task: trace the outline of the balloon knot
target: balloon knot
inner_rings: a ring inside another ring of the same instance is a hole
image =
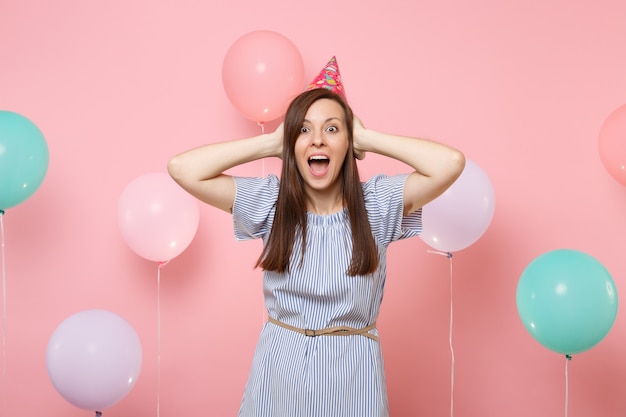
[[[565,356],[567,360],[571,360],[572,358],[572,356],[568,354],[565,355]]]
[[[95,411],[95,415],[96,417],[100,417],[102,416],[102,412],[98,411]]]
[[[0,216],[5,214],[4,210],[0,209]]]
[[[451,258],[452,256],[453,255],[449,252],[446,252],[434,250],[427,250],[428,253],[438,254],[439,255],[446,256],[447,258]]]
[[[161,269],[165,267],[169,262],[169,260],[167,261],[163,261],[159,262],[158,268]]]

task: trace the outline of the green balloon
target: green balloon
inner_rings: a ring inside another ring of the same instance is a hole
[[[597,344],[608,334],[614,323],[617,314],[618,296],[614,281],[605,267],[593,257],[583,252],[566,249],[561,249],[545,253],[531,262],[523,272],[518,283],[516,297],[518,313],[526,329],[537,341],[550,350],[567,355],[575,354],[588,350]]]
[[[0,111],[0,210],[5,210],[21,203],[30,197],[40,186],[47,172],[49,160],[49,154],[47,144],[43,135],[37,126],[24,116],[10,111]]]

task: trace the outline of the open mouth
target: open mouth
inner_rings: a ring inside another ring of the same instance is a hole
[[[325,172],[328,168],[330,161],[328,157],[323,155],[316,155],[309,157],[308,162],[310,167],[313,172],[321,174]]]

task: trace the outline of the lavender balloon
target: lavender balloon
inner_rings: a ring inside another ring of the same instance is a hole
[[[73,405],[82,409],[96,411],[108,408],[119,402],[128,394],[135,384],[141,368],[142,350],[140,341],[134,330],[123,318],[109,311],[94,309],[77,313],[64,320],[53,333],[47,346],[47,368],[49,377],[55,388],[63,398]]]
[[[484,233],[490,224],[495,210],[495,199],[493,187],[488,176],[477,164],[470,160],[466,160],[466,165],[460,177],[441,195],[423,207],[422,219],[423,223],[423,231],[420,236],[423,241],[436,250],[451,253],[467,248],[478,240]]]

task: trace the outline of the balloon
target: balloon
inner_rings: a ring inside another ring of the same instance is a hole
[[[47,172],[49,160],[49,151],[44,137],[38,127],[25,117],[19,114],[8,111],[0,111],[0,210],[5,210],[21,203],[30,197],[40,186]]]
[[[610,330],[616,318],[618,303],[617,291],[612,277],[602,264],[588,254],[573,250],[561,249],[545,253],[531,262],[523,272],[518,283],[516,297],[518,313],[526,329],[537,341],[547,348],[558,353],[570,355],[588,350],[601,341]]]
[[[63,398],[73,405],[86,410],[97,411],[113,406],[127,395],[135,384],[141,368],[142,358],[142,350],[140,341],[134,330],[123,318],[109,311],[96,309],[82,311],[67,318],[56,328],[51,337],[47,347],[46,364],[49,377],[54,387]]]
[[[492,220],[495,208],[495,198],[493,188],[488,176],[477,164],[470,160],[466,160],[465,168],[457,180],[441,195],[423,207],[422,218],[423,230],[420,236],[428,245],[435,249],[446,252],[453,252],[461,250],[476,242],[484,233]]]
[[[166,262],[176,257],[186,249],[195,236],[199,222],[199,206],[197,200],[180,187],[166,173],[150,173],[137,178],[127,185],[120,197],[118,204],[118,222],[123,238],[129,247],[139,255],[149,260],[160,262]]]
[[[245,34],[234,42],[225,55],[222,68],[222,78],[223,86],[227,96],[233,105],[247,118],[260,123],[274,120],[284,114],[291,100],[303,90],[304,82],[304,64],[301,56],[297,48],[289,39],[278,33],[265,30],[260,30]]]
[[[613,111],[605,121],[600,131],[598,148],[602,163],[611,176],[623,185],[626,185],[626,104]]]

